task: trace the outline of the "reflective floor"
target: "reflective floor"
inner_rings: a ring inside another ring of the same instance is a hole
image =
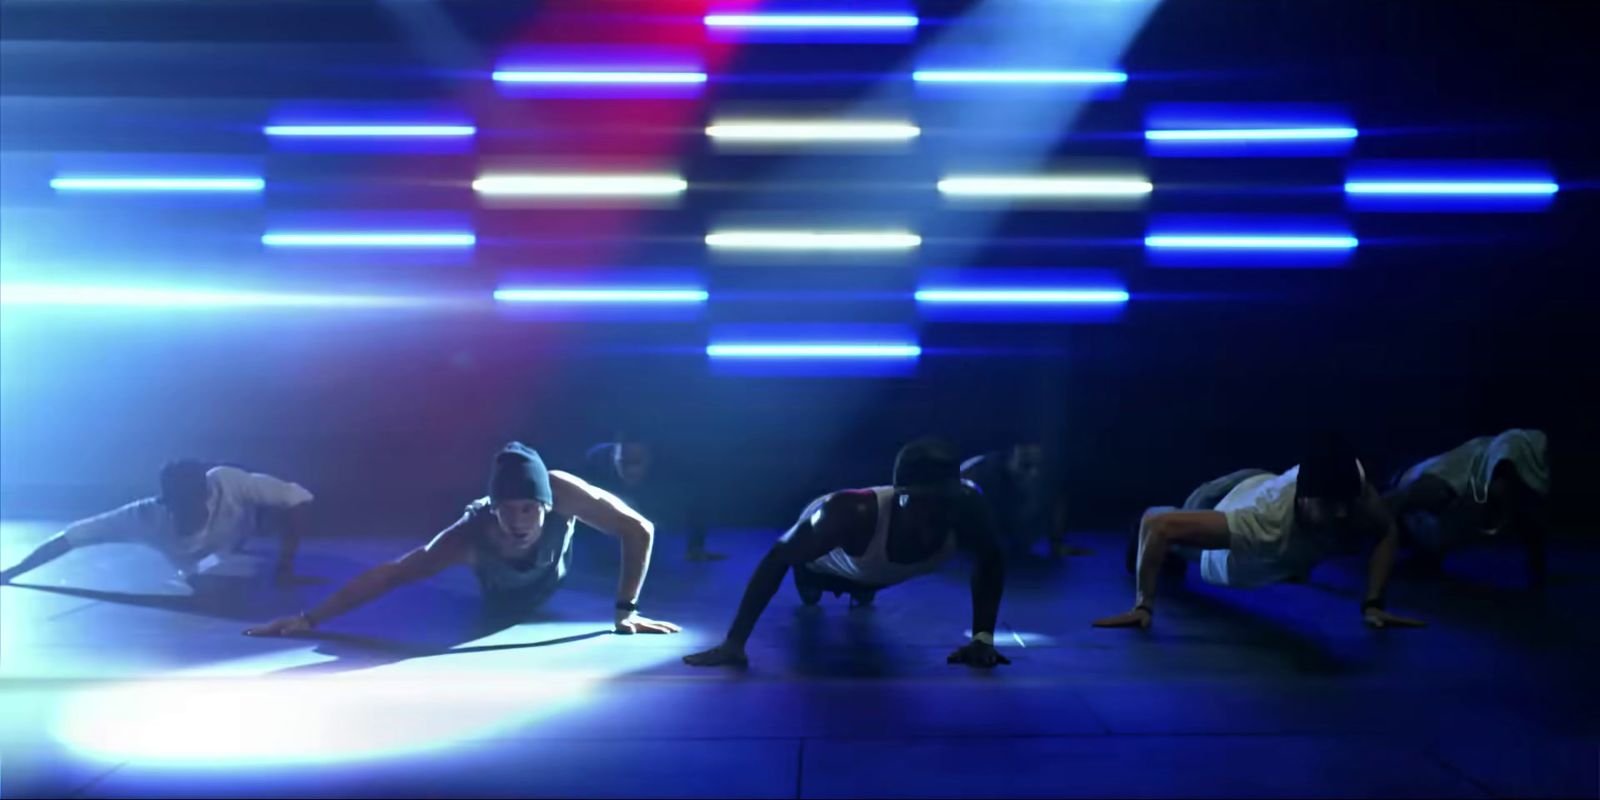
[[[1077,536],[1096,555],[1014,567],[997,638],[1015,664],[989,673],[944,664],[971,619],[960,569],[880,593],[875,607],[851,610],[843,599],[804,609],[787,581],[756,632],[748,672],[691,670],[678,657],[716,642],[771,532],[717,532],[711,544],[732,557],[719,563],[687,563],[680,542],[661,542],[644,601],[647,613],[685,625],[679,636],[625,637],[608,634],[616,545],[580,531],[577,572],[536,619],[500,631],[481,629],[470,575],[463,570],[405,590],[330,624],[313,639],[257,640],[239,635],[247,624],[299,609],[395,548],[364,538],[308,541],[302,562],[307,584],[280,590],[237,576],[217,598],[198,599],[165,581],[155,556],[120,545],[76,552],[0,591],[0,797],[76,796],[1099,797],[1597,796],[1600,767],[1600,552],[1568,545],[1555,551],[1552,585],[1542,598],[1520,589],[1520,554],[1480,549],[1451,560],[1443,578],[1399,577],[1390,608],[1429,619],[1427,630],[1371,632],[1359,623],[1360,562],[1325,564],[1308,583],[1240,593],[1189,581],[1165,594],[1156,627],[1150,632],[1091,630],[1089,619],[1128,607],[1131,592],[1118,535]],[[60,525],[12,521],[0,527],[0,562],[9,565]]]

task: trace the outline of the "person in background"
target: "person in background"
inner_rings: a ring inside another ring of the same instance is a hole
[[[1447,553],[1472,543],[1519,537],[1527,555],[1527,581],[1532,588],[1542,586],[1546,576],[1547,501],[1550,489],[1547,435],[1539,430],[1511,429],[1499,434],[1474,438],[1451,450],[1422,461],[1397,476],[1384,498],[1400,526],[1402,541],[1419,551],[1436,567]]]
[[[651,518],[663,532],[684,534],[687,541],[687,558],[692,561],[717,561],[727,556],[706,549],[706,525],[704,505],[695,486],[680,477],[682,473],[663,461],[656,445],[640,436],[625,431],[619,433],[613,441],[597,445],[588,451],[589,474],[593,483],[606,489]]]
[[[1065,543],[1066,520],[1063,492],[1055,487],[1047,469],[1044,449],[1039,443],[1019,443],[1005,449],[972,457],[962,464],[961,476],[976,485],[988,501],[993,512],[998,536],[1012,558],[1031,556],[1039,540],[1044,539],[1052,556],[1081,556],[1091,552]]]

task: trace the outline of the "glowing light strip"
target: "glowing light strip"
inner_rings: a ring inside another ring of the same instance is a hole
[[[712,233],[705,237],[706,245],[713,248],[729,249],[784,250],[894,250],[915,248],[921,244],[921,236],[906,232],[789,231],[757,230],[741,230]]]
[[[1399,182],[1377,181],[1350,181],[1345,184],[1345,192],[1356,195],[1432,195],[1449,196],[1466,195],[1489,196],[1547,196],[1556,194],[1560,188],[1557,183],[1545,181],[1520,182],[1516,181],[1407,181]]]
[[[709,344],[706,349],[707,355],[713,358],[742,359],[914,359],[919,357],[922,351],[919,345],[896,343],[805,342],[771,343],[738,343],[728,342]]]
[[[672,304],[705,303],[710,295],[704,289],[587,289],[565,288],[501,288],[494,291],[494,299],[499,302],[537,304]]]
[[[1117,304],[1129,302],[1130,294],[1125,290],[1093,289],[918,289],[914,295],[918,303],[943,304],[1047,305],[1074,304]]]
[[[914,82],[929,83],[970,83],[985,84],[994,83],[1017,84],[1121,84],[1128,80],[1127,73],[1114,71],[1019,71],[920,70],[912,72]]]
[[[707,80],[706,74],[698,72],[653,71],[560,71],[510,69],[493,71],[492,78],[495,82],[527,84],[613,85],[665,84],[704,84]]]
[[[1344,140],[1355,139],[1359,134],[1358,129],[1346,127],[1329,127],[1325,128],[1201,129],[1147,130],[1144,137],[1149,141],[1182,142],[1257,141],[1289,141]]]
[[[363,247],[386,248],[418,247],[439,248],[472,247],[475,243],[475,234],[462,232],[270,232],[262,235],[261,241],[263,245],[271,247]]]
[[[1095,179],[1081,178],[968,176],[938,180],[937,189],[944,194],[954,196],[989,197],[1071,197],[1094,196],[1140,196],[1153,192],[1153,185],[1147,181],[1136,179]]]
[[[262,178],[247,177],[136,177],[97,176],[93,177],[56,177],[51,180],[50,186],[57,191],[138,192],[259,192],[265,188],[265,182]]]
[[[918,26],[918,18],[912,15],[896,14],[709,14],[704,17],[705,26],[715,28],[804,28],[827,29],[895,28],[913,28]]]
[[[266,136],[293,138],[441,138],[470,137],[476,134],[476,127],[468,125],[407,124],[318,124],[314,125],[269,125],[262,128]]]
[[[711,124],[705,129],[706,135],[713,139],[732,141],[764,141],[787,142],[823,141],[899,141],[912,139],[920,135],[920,128],[912,124],[885,122],[829,122],[825,121],[797,122],[772,121],[768,122],[732,122]]]
[[[596,197],[663,196],[680,194],[687,189],[688,183],[680,177],[668,175],[570,174],[546,174],[542,175],[502,175],[482,176],[472,183],[475,192],[489,196],[559,197]]]
[[[418,307],[431,304],[428,299],[411,297],[238,291],[228,290],[156,288],[55,284],[0,284],[0,305],[172,308],[275,307],[348,308]]]
[[[1259,235],[1157,235],[1145,237],[1146,247],[1162,249],[1266,249],[1281,250],[1304,249],[1352,249],[1358,246],[1358,239],[1350,236]]]

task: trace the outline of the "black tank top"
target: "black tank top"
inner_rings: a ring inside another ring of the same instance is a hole
[[[515,596],[521,601],[534,604],[544,601],[553,593],[569,569],[572,557],[571,546],[576,522],[570,515],[547,514],[541,536],[527,555],[516,559],[505,556],[491,539],[493,526],[499,524],[490,508],[489,498],[483,497],[469,504],[466,509],[470,527],[473,552],[472,568],[485,595],[494,597]]]

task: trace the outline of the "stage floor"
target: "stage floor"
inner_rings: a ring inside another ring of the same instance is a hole
[[[787,580],[751,640],[749,671],[692,670],[678,657],[717,642],[770,532],[715,532],[711,545],[732,557],[719,563],[687,563],[676,540],[659,543],[643,610],[685,626],[682,635],[625,637],[608,634],[616,544],[580,530],[577,572],[537,620],[489,634],[476,631],[476,594],[464,569],[403,591],[328,625],[314,639],[260,640],[239,635],[245,625],[303,607],[364,566],[398,551],[369,537],[306,542],[301,571],[322,583],[275,590],[244,579],[235,599],[202,605],[162,581],[155,557],[120,545],[76,552],[0,593],[0,797],[44,796],[1101,797],[1597,796],[1600,764],[1600,552],[1567,546],[1554,551],[1552,585],[1541,599],[1518,588],[1522,565],[1517,552],[1473,551],[1451,562],[1443,579],[1398,578],[1389,606],[1430,620],[1427,630],[1370,631],[1358,618],[1360,562],[1325,564],[1308,583],[1241,593],[1201,585],[1192,569],[1185,587],[1167,592],[1153,631],[1091,630],[1089,620],[1131,604],[1119,534],[1076,536],[1097,554],[1012,569],[997,639],[1014,664],[988,673],[944,664],[970,621],[965,575],[958,570],[883,592],[873,608],[851,610],[842,598],[804,609]],[[9,565],[60,525],[13,521],[0,526],[0,562]]]

